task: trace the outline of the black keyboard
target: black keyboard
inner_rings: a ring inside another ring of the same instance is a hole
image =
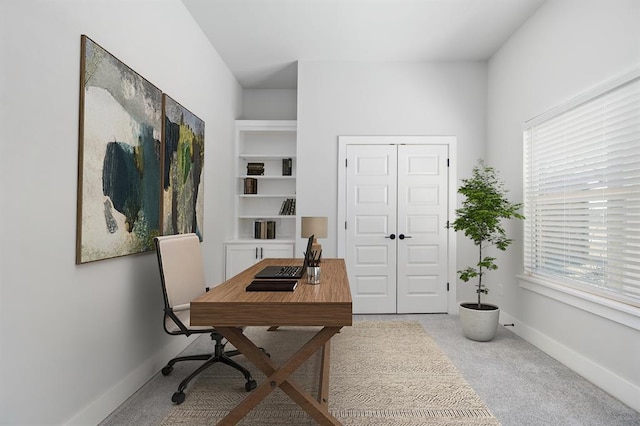
[[[301,272],[302,271],[302,267],[298,266],[286,266],[276,273],[276,276],[285,277],[291,276],[295,276]]]

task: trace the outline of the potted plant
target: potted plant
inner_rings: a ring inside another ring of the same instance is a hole
[[[508,191],[504,188],[504,184],[499,180],[496,172],[493,168],[486,165],[483,160],[478,160],[472,171],[472,177],[463,180],[457,192],[465,197],[461,208],[456,209],[456,218],[451,226],[456,231],[463,231],[465,236],[471,239],[478,250],[478,263],[458,271],[459,278],[466,283],[472,279],[477,279],[476,284],[477,302],[460,303],[460,317],[464,335],[470,339],[480,341],[488,341],[494,338],[497,329],[499,314],[498,306],[482,302],[482,295],[489,292],[483,279],[484,275],[489,271],[498,269],[495,257],[487,256],[486,251],[491,245],[504,252],[513,241],[507,237],[501,221],[510,218],[525,219],[518,211],[522,208],[522,203],[511,203],[506,196]]]

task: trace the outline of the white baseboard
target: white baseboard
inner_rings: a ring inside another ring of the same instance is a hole
[[[519,321],[502,311],[500,319],[501,323],[513,323],[515,327],[509,327],[513,332],[585,378],[635,410],[640,412],[640,387],[615,374],[604,367],[585,357],[581,354],[567,347],[524,323]]]
[[[171,339],[169,343],[160,351],[139,366],[114,386],[106,391],[100,396],[66,422],[65,425],[79,425],[98,424],[110,414],[164,367],[169,359],[173,358],[190,344],[196,336],[192,336],[186,339],[180,335],[181,338]]]

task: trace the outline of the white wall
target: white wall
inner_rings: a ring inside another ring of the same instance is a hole
[[[162,303],[155,254],[149,253],[75,266],[75,247],[80,51],[80,35],[84,33],[206,122],[204,251],[207,258],[206,274],[211,283],[223,280],[222,240],[230,237],[232,190],[229,180],[233,141],[233,121],[240,113],[241,88],[180,1],[167,0],[99,1],[63,0],[52,1],[14,0],[1,2],[1,93],[0,216],[0,424],[97,424],[163,366],[166,361],[190,341],[165,335],[162,329]]]
[[[296,120],[297,116],[297,90],[293,89],[243,89],[242,96],[242,110],[241,119],[250,120]]]
[[[522,127],[524,122],[598,84],[640,64],[640,2],[636,0],[556,0],[546,2],[537,12],[490,60],[488,74],[488,119],[487,156],[490,163],[499,169],[515,200],[522,201]],[[629,327],[590,312],[595,306],[579,309],[519,287],[515,275],[522,271],[522,223],[510,224],[512,236],[518,240],[513,249],[499,259],[501,269],[492,274],[491,279],[503,285],[504,297],[500,302],[504,313],[516,322],[514,331],[523,336],[634,408],[640,411],[640,332],[637,327]],[[639,324],[637,308],[635,322]]]
[[[337,201],[338,135],[452,135],[457,137],[458,151],[458,172],[462,176],[467,175],[476,159],[483,155],[485,149],[486,63],[480,62],[431,64],[417,63],[300,62],[298,68],[298,176],[297,213],[302,216],[329,216],[329,237],[321,242],[326,256],[335,256],[337,252],[336,229]],[[472,245],[458,238],[458,264],[462,264],[475,256]],[[458,288],[458,298],[473,298],[473,288],[465,285]]]

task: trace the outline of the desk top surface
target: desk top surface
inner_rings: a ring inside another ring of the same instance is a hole
[[[191,303],[191,325],[233,326],[270,325],[300,325],[337,326],[352,325],[352,300],[344,259],[323,259],[321,266],[321,283],[316,285],[306,284],[306,276],[299,280],[297,287],[293,292],[248,292],[244,289],[253,280],[256,273],[266,266],[273,265],[302,265],[303,259],[265,259],[195,299]]]

